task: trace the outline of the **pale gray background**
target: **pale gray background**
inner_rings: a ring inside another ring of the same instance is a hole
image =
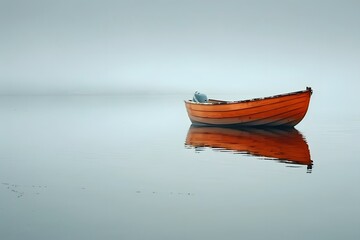
[[[6,95],[31,94],[120,94],[137,92],[144,93],[191,93],[195,90],[225,92],[258,92],[260,88],[270,94],[301,89],[308,85],[313,87],[317,92],[328,93],[327,98],[339,94],[345,98],[358,91],[360,72],[360,1],[328,0],[274,1],[268,0],[252,1],[170,0],[156,1],[68,0],[59,1],[45,0],[0,0],[0,94]]]
[[[147,239],[277,239],[360,239],[359,223],[360,207],[359,168],[360,110],[358,100],[360,69],[360,1],[225,1],[160,1],[18,0],[0,0],[0,136],[0,239],[10,240]],[[184,146],[190,124],[182,99],[192,96],[196,89],[212,96],[232,99],[253,96],[258,97],[303,89],[307,86],[313,87],[314,93],[305,119],[296,127],[307,141],[314,167],[310,175],[305,166],[263,160],[265,156],[253,156],[209,149],[197,152]]]

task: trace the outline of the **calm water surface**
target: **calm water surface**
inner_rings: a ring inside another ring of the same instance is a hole
[[[360,239],[360,187],[359,160],[360,116],[356,111],[343,114],[346,110],[330,111],[324,102],[314,96],[307,117],[292,131],[283,131],[198,128],[191,127],[182,101],[187,96],[162,96],[88,97],[0,97],[0,239],[217,239]]]

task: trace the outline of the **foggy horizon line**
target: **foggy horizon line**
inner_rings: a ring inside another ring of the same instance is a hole
[[[245,88],[231,86],[227,87],[221,87],[217,88],[213,86],[202,86],[204,87],[195,86],[192,88],[188,87],[178,88],[174,87],[150,88],[129,88],[125,90],[123,89],[89,89],[48,89],[26,90],[9,90],[0,92],[0,97],[43,96],[133,96],[149,96],[160,95],[164,96],[169,95],[185,95],[192,96],[197,91],[205,94],[212,95],[218,94],[223,95],[257,95],[261,98],[263,94],[269,95],[274,95],[304,90],[308,87],[316,88],[316,86],[307,84],[292,86],[277,86],[262,88],[252,86],[248,86]]]
[[[190,92],[188,91],[177,91],[179,92],[173,91],[159,91],[155,92],[151,91],[130,91],[124,92],[118,91],[110,92],[112,91],[106,92],[99,92],[93,91],[95,92],[72,92],[68,93],[64,92],[56,92],[44,93],[40,92],[36,93],[29,93],[31,92],[25,93],[0,93],[0,97],[11,97],[32,96],[40,96],[38,97],[45,96],[123,96],[140,95],[144,95],[148,96],[155,95],[175,95],[186,94]]]

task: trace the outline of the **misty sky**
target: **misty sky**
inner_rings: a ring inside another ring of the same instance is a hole
[[[293,90],[303,89],[307,86],[311,86],[315,89],[352,91],[360,87],[360,1],[305,0],[257,1],[166,0],[113,1],[109,0],[0,0],[0,94],[90,94],[123,93],[136,91],[149,92],[191,92],[195,90],[212,91],[255,91],[260,88],[271,89],[276,93]]]

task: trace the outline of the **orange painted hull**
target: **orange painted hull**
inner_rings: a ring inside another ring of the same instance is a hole
[[[209,99],[209,102],[205,103],[197,103],[190,100],[185,101],[185,105],[190,119],[193,124],[202,125],[220,125],[224,126],[228,125],[247,126],[267,126],[292,127],[299,123],[304,117],[307,111],[312,93],[311,87],[306,89],[307,90],[263,98],[240,101],[222,101]]]
[[[185,144],[189,147],[193,147],[196,149],[203,147],[217,149],[221,151],[226,150],[237,153],[247,154],[273,160],[278,160],[282,162],[296,164],[307,165],[310,170],[313,163],[311,159],[309,148],[304,137],[294,128],[277,129],[271,128],[231,128],[209,127],[198,126],[192,125],[189,129]]]

